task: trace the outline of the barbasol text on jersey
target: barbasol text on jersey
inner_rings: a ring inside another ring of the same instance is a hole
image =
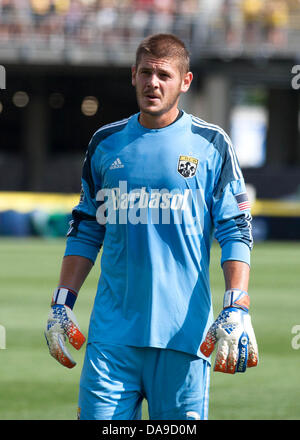
[[[119,181],[119,186],[114,188],[104,188],[98,191],[96,200],[101,203],[97,211],[96,216],[98,223],[102,225],[113,224],[125,224],[129,223],[133,225],[140,224],[185,224],[187,235],[192,235],[201,233],[203,225],[203,212],[204,195],[202,189],[185,189],[173,188],[171,191],[165,188],[159,189],[155,189],[151,188],[150,193],[145,187],[137,188],[128,191],[127,181]]]

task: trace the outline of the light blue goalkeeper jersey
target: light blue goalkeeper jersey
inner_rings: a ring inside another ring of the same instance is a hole
[[[205,358],[200,352],[199,348],[213,319],[209,274],[210,250],[214,235],[222,248],[221,264],[227,260],[239,260],[249,264],[252,245],[250,208],[243,178],[234,149],[226,133],[220,128],[182,111],[181,117],[172,124],[160,129],[147,129],[140,124],[136,114],[127,119],[104,126],[95,133],[90,142],[83,167],[82,190],[79,204],[73,209],[73,218],[68,236],[65,255],[79,255],[90,259],[94,262],[102,245],[101,272],[90,322],[88,341],[144,347],[157,347],[178,350]]]

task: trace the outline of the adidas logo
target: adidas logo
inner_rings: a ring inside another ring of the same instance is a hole
[[[124,166],[119,158],[117,158],[111,165],[109,169],[114,169],[123,168]]]
[[[222,327],[229,335],[234,331],[237,325],[234,323],[229,323],[227,324],[223,324]]]

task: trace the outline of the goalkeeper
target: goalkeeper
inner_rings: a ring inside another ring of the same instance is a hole
[[[58,285],[54,292],[45,334],[51,355],[67,368],[75,367],[75,362],[67,346],[67,339],[78,350],[85,340],[76,321],[73,308],[80,289],[93,265],[102,246],[101,273],[91,316],[84,363],[80,377],[78,419],[140,419],[142,399],[147,399],[150,419],[169,420],[207,419],[211,354],[216,346],[215,371],[232,374],[242,372],[258,363],[257,345],[250,318],[248,288],[252,242],[250,207],[240,166],[228,135],[219,127],[187,113],[178,107],[180,95],[189,91],[193,76],[189,68],[189,54],[181,40],[171,34],[157,34],[144,39],[137,49],[136,62],[132,69],[132,84],[135,88],[140,111],[128,118],[102,127],[92,136],[83,166],[81,198],[78,205],[74,208]],[[214,322],[209,279],[210,249],[214,235],[221,246],[221,261],[225,282],[223,309]]]

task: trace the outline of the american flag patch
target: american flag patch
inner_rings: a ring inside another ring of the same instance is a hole
[[[247,193],[245,192],[246,193],[242,193],[234,196],[237,202],[239,210],[241,211],[246,210],[251,208],[251,205],[249,201]]]

